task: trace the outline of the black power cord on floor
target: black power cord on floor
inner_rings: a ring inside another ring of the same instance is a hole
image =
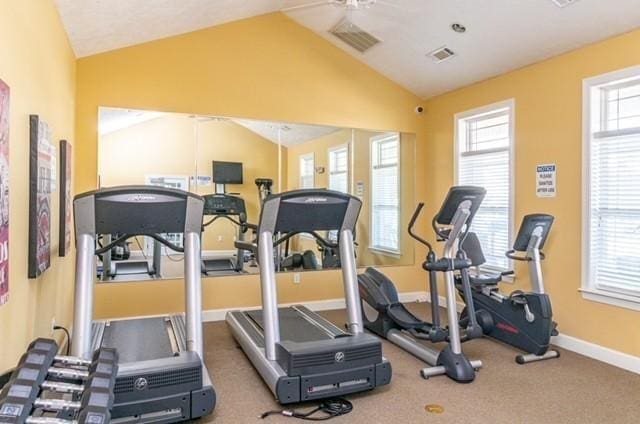
[[[70,353],[70,350],[71,340],[69,331],[64,327],[56,325],[53,328],[54,332],[56,330],[61,330],[65,333],[67,338],[66,353],[67,357]]]
[[[307,412],[301,412],[294,410],[274,410],[263,413],[259,418],[264,419],[272,415],[278,415],[312,421],[322,421],[327,420],[350,413],[353,409],[353,406],[351,402],[343,398],[334,398],[322,401],[317,407]],[[314,417],[311,415],[313,415],[320,412],[327,415]]]

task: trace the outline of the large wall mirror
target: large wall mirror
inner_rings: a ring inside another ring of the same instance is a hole
[[[205,197],[205,212],[202,236],[202,272],[205,277],[258,273],[257,261],[251,251],[237,248],[236,240],[252,241],[256,237],[251,224],[258,224],[262,202],[266,196],[284,191],[306,188],[330,189],[349,193],[361,199],[363,204],[355,234],[356,259],[359,267],[413,265],[414,249],[406,230],[414,205],[415,134],[264,121],[235,118],[192,115],[102,107],[99,112],[98,180],[101,187],[127,184],[164,186],[194,192]],[[139,236],[122,242],[98,258],[96,276],[101,281],[132,281],[163,278],[179,278],[183,276],[183,256],[149,237]],[[282,272],[313,271],[340,268],[339,254],[333,246],[337,238],[337,232],[325,232],[320,240],[306,233],[276,238],[276,269]],[[103,246],[118,238],[120,233],[99,236],[99,244]],[[161,235],[179,247],[182,243],[182,234]]]

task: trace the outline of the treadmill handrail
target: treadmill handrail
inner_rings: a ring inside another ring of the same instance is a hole
[[[86,358],[91,358],[91,332],[93,315],[96,241],[100,228],[97,224],[103,225],[98,214],[99,199],[112,197],[118,200],[110,206],[117,208],[128,205],[138,210],[153,207],[153,201],[157,198],[162,202],[180,200],[185,202],[175,202],[175,216],[162,216],[150,215],[146,217],[138,216],[139,221],[135,221],[129,228],[149,229],[161,227],[153,223],[165,219],[161,229],[172,229],[179,226],[179,232],[184,234],[185,331],[188,350],[195,352],[204,359],[202,327],[202,290],[200,261],[201,257],[201,245],[200,241],[203,216],[204,199],[200,196],[185,191],[153,186],[123,186],[96,190],[75,196],[73,204],[76,242],[75,304],[73,321],[74,337],[71,346],[73,355]],[[138,234],[149,236],[166,245],[166,240],[156,234]],[[129,230],[129,236],[135,235],[136,231]],[[123,223],[132,224],[124,219]],[[108,235],[112,232],[103,233]]]
[[[279,245],[294,236],[300,234],[308,234],[314,237],[318,242],[320,244],[324,247],[336,248],[340,247],[338,243],[333,243],[321,236],[315,231],[311,231],[307,232],[298,231],[296,232],[290,232],[281,237],[274,242],[274,247]]]

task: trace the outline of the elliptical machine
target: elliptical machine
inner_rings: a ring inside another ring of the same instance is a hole
[[[431,366],[421,369],[421,376],[426,379],[432,376],[445,374],[456,382],[469,383],[475,379],[475,370],[483,366],[480,360],[471,361],[462,353],[461,342],[482,336],[482,329],[475,319],[475,314],[471,313],[466,323],[464,332],[460,334],[456,304],[456,289],[454,283],[454,270],[460,273],[462,279],[463,295],[471,299],[471,291],[468,278],[468,268],[472,265],[463,252],[457,249],[458,242],[465,238],[470,224],[486,193],[483,187],[460,186],[451,188],[439,211],[433,219],[432,225],[436,234],[445,244],[442,257],[438,259],[431,244],[415,233],[413,228],[423,208],[423,202],[418,205],[409,224],[408,232],[412,238],[427,247],[428,251],[423,267],[429,274],[428,278],[431,304],[432,323],[426,322],[413,315],[399,300],[397,289],[391,280],[375,269],[369,268],[358,277],[360,295],[362,300],[363,322],[367,329],[397,345]],[[440,272],[445,275],[446,300],[448,327],[444,327],[440,321],[440,307],[436,274]],[[447,346],[440,351],[426,347],[420,340],[427,340],[431,342],[448,342]],[[469,302],[469,310],[473,311],[473,303]]]
[[[527,262],[533,292],[525,292],[517,290],[507,295],[501,293],[498,286],[503,276],[513,274],[513,270],[499,274],[489,275],[478,273],[470,276],[472,291],[472,304],[463,297],[467,306],[463,311],[460,318],[460,324],[464,325],[475,311],[475,316],[485,335],[515,347],[528,353],[516,355],[516,363],[521,364],[560,357],[559,351],[549,349],[550,337],[558,334],[555,323],[552,318],[552,309],[549,296],[545,293],[541,265],[541,261],[545,257],[541,250],[545,243],[555,217],[545,214],[532,214],[524,217],[512,250],[505,253],[509,259]],[[480,243],[475,233],[470,232],[461,246],[471,261],[473,266],[478,268],[486,262]],[[459,291],[463,289],[460,278],[456,278]]]

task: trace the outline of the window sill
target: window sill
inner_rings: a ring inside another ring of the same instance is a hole
[[[578,290],[581,292],[584,299],[632,310],[640,311],[640,298],[632,296],[596,289],[586,288],[582,288]]]
[[[400,251],[396,251],[379,248],[373,247],[369,247],[369,251],[380,254],[385,256],[392,257],[398,259],[402,256]]]

